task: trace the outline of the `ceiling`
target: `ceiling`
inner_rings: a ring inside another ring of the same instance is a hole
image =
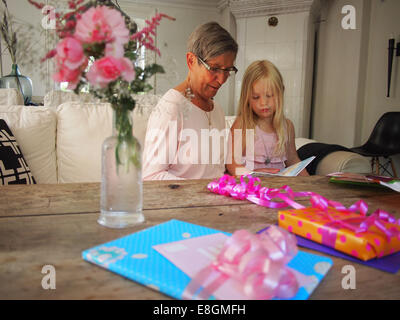
[[[118,0],[119,3],[134,3],[146,5],[160,5],[164,6],[167,5],[186,8],[199,8],[211,10],[220,10],[228,6],[233,15],[237,18],[252,16],[276,14],[288,13],[309,10],[315,0]]]
[[[119,3],[134,3],[150,5],[172,5],[182,7],[199,7],[213,9],[217,9],[220,2],[224,2],[224,0],[118,0]]]

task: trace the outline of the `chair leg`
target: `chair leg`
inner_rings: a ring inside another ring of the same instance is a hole
[[[389,156],[389,160],[391,165],[392,171],[394,175],[394,178],[397,178],[397,175],[394,164],[391,158]]]
[[[371,172],[373,175],[375,168],[374,169],[375,162],[375,157],[372,157],[370,161],[371,165]]]
[[[379,160],[379,157],[373,157],[372,162],[373,160],[372,165],[375,164],[376,164],[376,175],[383,175],[387,174],[387,175],[392,177],[397,178],[397,173],[395,169],[394,164],[391,158],[390,157],[384,158],[387,159],[386,162],[381,163]],[[389,171],[389,165],[391,166],[392,172]]]
[[[372,158],[374,159],[374,163],[376,164],[376,175],[380,175],[379,164],[379,158],[377,157]]]

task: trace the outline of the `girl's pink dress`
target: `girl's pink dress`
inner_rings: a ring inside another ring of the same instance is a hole
[[[277,143],[277,137],[275,133],[267,133],[261,129],[257,125],[255,129],[254,154],[254,158],[248,155],[245,158],[245,165],[249,170],[253,170],[263,168],[270,168],[285,169],[285,163],[284,163],[287,159],[286,155],[282,155],[280,156],[274,155],[274,150]]]

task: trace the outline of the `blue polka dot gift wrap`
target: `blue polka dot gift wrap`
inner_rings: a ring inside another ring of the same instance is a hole
[[[230,238],[230,234],[225,232],[177,220],[170,220],[165,222],[118,239],[93,247],[82,252],[82,257],[87,261],[155,290],[178,299],[189,298],[182,296],[192,279],[189,275],[179,268],[179,264],[175,263],[159,252],[155,248],[162,246],[172,252],[179,250],[185,250],[185,244],[197,240],[208,237],[225,239]],[[297,293],[290,299],[302,300],[307,299],[332,266],[332,260],[329,258],[297,250],[297,254],[286,265],[291,269],[301,281]],[[194,261],[196,256],[203,255],[208,257],[207,263],[212,263],[216,253],[216,248],[221,248],[221,243],[215,242],[215,245],[188,249],[186,254],[191,254],[194,258],[185,260]],[[216,291],[214,295],[209,296],[208,299],[246,299],[246,295],[242,292],[242,285],[234,285],[235,292],[231,292],[229,296],[218,296]]]

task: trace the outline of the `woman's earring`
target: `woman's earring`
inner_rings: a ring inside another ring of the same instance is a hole
[[[187,99],[191,101],[191,100],[195,98],[195,96],[191,88],[190,83],[190,79],[188,82],[188,85],[186,89],[185,88],[185,92],[184,94]]]
[[[190,100],[192,100],[195,96],[192,91],[190,87],[187,87],[185,90],[185,97]]]

